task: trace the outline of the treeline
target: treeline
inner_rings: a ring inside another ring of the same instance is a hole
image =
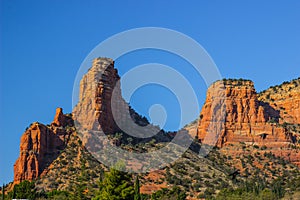
[[[299,192],[300,188],[300,176],[299,178],[293,181],[294,182],[289,182],[286,184],[284,184],[284,180],[281,178],[279,178],[272,183],[270,184],[266,184],[265,180],[259,179],[250,181],[246,181],[243,185],[238,188],[234,189],[232,188],[228,189],[224,189],[219,193],[218,194],[216,198],[214,197],[210,197],[209,199],[223,200],[240,199],[263,200],[277,200],[290,195],[287,191],[291,191],[293,193],[298,190]]]
[[[163,189],[155,192],[150,195],[144,194],[140,194],[140,181],[138,176],[131,175],[125,172],[125,164],[118,164],[108,172],[103,173],[100,177],[98,190],[93,191],[93,195],[87,195],[87,188],[80,185],[80,184],[76,186],[75,190],[71,191],[62,191],[54,190],[49,192],[41,191],[37,191],[34,182],[24,181],[14,186],[13,190],[6,195],[2,195],[2,199],[20,199],[43,200],[47,199],[58,200],[65,200],[63,199],[72,200],[183,200],[187,197],[186,192],[177,186],[167,189]],[[280,199],[300,190],[300,177],[289,180],[288,176],[284,176],[275,180],[271,183],[268,183],[264,178],[256,177],[250,180],[237,183],[238,187],[232,188],[228,186],[217,194],[208,187],[205,192],[197,197],[200,198],[222,200],[240,199],[263,200],[273,200]]]
[[[170,189],[163,189],[156,192],[150,195],[144,194],[140,194],[140,186],[139,177],[136,175],[133,182],[133,176],[125,172],[125,164],[118,164],[113,168],[111,168],[109,172],[104,173],[99,182],[99,190],[94,193],[93,197],[88,197],[86,194],[86,188],[79,185],[74,192],[54,190],[49,192],[41,191],[37,191],[35,188],[35,182],[31,182],[26,180],[14,186],[13,190],[6,195],[1,198],[6,199],[19,199],[42,200],[48,199],[55,200],[120,200],[158,200],[169,199],[180,200],[184,200],[186,196],[185,192],[178,187],[174,187]]]

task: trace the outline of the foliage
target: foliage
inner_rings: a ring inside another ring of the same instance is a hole
[[[55,200],[68,199],[74,199],[75,197],[68,192],[66,191],[62,191],[54,190],[52,191],[47,193],[47,199]]]
[[[12,191],[8,194],[8,198],[11,199],[34,199],[38,197],[41,197],[46,196],[44,192],[38,193],[35,189],[35,184],[36,183],[25,180],[19,184],[15,185]]]
[[[134,192],[135,192],[134,196],[134,200],[141,200],[140,191],[140,187],[139,178],[137,174],[136,178],[135,183],[134,187],[135,185]]]
[[[134,195],[134,189],[132,185],[131,178],[127,173],[122,171],[125,167],[125,165],[121,163],[117,163],[116,167],[110,169],[110,172],[105,173],[105,175],[104,179],[100,184],[100,189],[99,194],[92,200],[129,200],[133,199]]]
[[[249,182],[245,182],[244,186],[240,187],[236,189],[227,189],[229,188],[224,189],[217,195],[216,199],[219,200],[241,199],[262,200],[273,200],[282,198],[284,195],[284,188],[282,187],[282,183],[281,179],[276,180],[276,181],[267,188],[267,187],[266,183],[262,180],[257,179],[259,180],[255,181]]]
[[[181,200],[185,200],[187,196],[186,197],[186,193],[177,186],[174,187],[170,189],[167,189],[165,188],[161,190],[157,191],[151,195],[142,195],[142,198],[140,199],[147,200]]]

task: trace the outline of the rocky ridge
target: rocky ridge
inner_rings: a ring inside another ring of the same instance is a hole
[[[280,85],[270,87],[269,89],[263,91],[258,94],[258,100],[269,103],[272,107],[278,111],[280,115],[280,123],[284,123],[285,122],[291,124],[300,124],[300,77],[297,79],[295,79],[289,82],[285,82]]]

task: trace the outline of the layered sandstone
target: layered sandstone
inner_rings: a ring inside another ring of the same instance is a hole
[[[113,134],[117,132],[122,132],[138,138],[151,137],[160,131],[159,127],[156,127],[149,124],[146,118],[143,118],[132,109],[130,107],[122,97],[120,85],[120,78],[117,69],[114,68],[114,60],[107,58],[95,58],[91,67],[88,71],[82,78],[80,82],[78,103],[73,110],[73,117],[75,122],[76,128],[80,134],[79,135],[83,142],[95,150],[89,149],[91,151],[96,151],[94,143],[96,142],[99,144],[103,142],[103,140],[100,136],[104,134],[106,135]]]
[[[207,133],[210,132],[211,127],[218,125],[222,128],[216,129],[212,129],[219,131],[218,138],[215,142],[220,147],[230,143],[247,142],[260,145],[273,146],[285,146],[294,141],[294,136],[287,132],[287,130],[283,127],[278,125],[279,113],[267,103],[258,100],[256,92],[252,81],[246,80],[227,80],[215,82],[208,90],[205,103],[201,112],[197,132],[198,138],[202,141],[210,137]]]
[[[30,126],[21,137],[20,148],[20,155],[14,165],[14,183],[16,184],[24,180],[33,180],[40,176],[47,167],[60,153],[60,151],[64,149],[69,137],[71,133],[67,131],[63,126],[73,126],[73,121],[70,117],[63,114],[61,108],[56,109],[56,114],[54,120],[50,126],[46,126],[40,123],[36,122],[30,125]]]
[[[114,67],[114,61],[110,59],[106,58],[99,58],[94,60],[92,66],[88,71],[82,78],[80,82],[79,95],[79,100],[77,105],[73,110],[73,114],[76,125],[82,129],[91,130],[95,129],[98,130],[102,129],[106,133],[110,134],[115,132],[119,130],[117,126],[114,121],[114,117],[112,113],[112,101],[113,89],[117,93],[119,98],[113,100],[118,101],[118,106],[126,103],[120,98],[121,92],[118,82],[120,78],[117,71]]]

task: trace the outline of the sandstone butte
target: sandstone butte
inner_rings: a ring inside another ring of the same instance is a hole
[[[294,131],[290,130],[285,126],[281,124],[287,120],[281,116],[287,116],[287,115],[281,115],[281,111],[274,106],[275,102],[270,104],[266,101],[259,100],[258,95],[255,90],[253,82],[248,80],[229,80],[217,81],[208,88],[206,100],[200,114],[197,130],[196,134],[200,141],[211,145],[215,145],[221,148],[226,146],[228,147],[241,142],[248,144],[260,146],[265,146],[269,148],[271,152],[300,166],[300,153],[289,146],[299,141],[299,134]],[[295,99],[299,99],[300,95],[299,88],[294,88],[297,92],[293,90],[287,91],[286,97],[280,99],[280,106],[284,107],[288,112],[288,117],[287,122],[299,123],[299,104],[290,104]],[[261,94],[259,99],[263,99],[263,94]],[[238,151],[236,148],[232,151]],[[284,101],[288,102],[285,105]]]
[[[73,109],[73,116],[63,114],[62,109],[58,108],[55,115],[54,120],[50,125],[45,125],[35,122],[21,135],[20,154],[14,165],[14,185],[24,180],[33,180],[47,173],[48,167],[55,159],[65,147],[72,132],[72,129],[65,128],[74,126],[74,120],[77,124],[76,128],[89,129],[97,129],[101,128],[106,134],[112,134],[120,130],[114,119],[124,121],[123,125],[127,125],[126,111],[129,111],[133,119],[138,116],[121,97],[120,78],[112,60],[107,58],[98,58],[93,61],[93,65],[83,77],[80,83],[79,101],[77,106]],[[251,81],[230,81],[228,80],[223,82],[219,81],[210,86],[207,92],[207,98],[200,114],[200,118],[197,124],[189,127],[192,136],[196,136],[203,142],[214,143],[219,147],[223,147],[235,143],[242,142],[260,145],[265,145],[271,148],[276,155],[284,157],[297,164],[300,165],[300,155],[289,148],[289,144],[292,144],[299,139],[295,133],[289,131],[284,127],[278,124],[286,119],[282,117],[288,116],[287,122],[295,122],[299,124],[299,104],[292,103],[290,99],[285,97],[280,98],[280,104],[275,106],[276,101],[272,104],[262,100],[264,95],[258,96]],[[299,99],[299,85],[296,89],[292,89],[288,95]],[[277,106],[285,108],[287,114],[282,115]],[[144,126],[148,123],[138,119],[137,124]],[[216,140],[215,134],[211,134],[211,129],[220,134]],[[113,115],[112,106],[118,111]],[[111,101],[113,95],[115,101]],[[83,140],[89,140],[88,136]],[[93,109],[95,112],[88,112]],[[155,129],[155,127],[150,127],[150,129]]]

